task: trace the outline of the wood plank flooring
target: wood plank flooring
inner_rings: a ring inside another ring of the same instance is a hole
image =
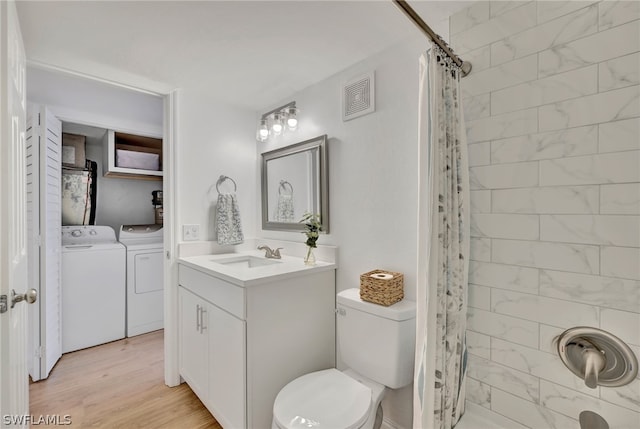
[[[171,388],[164,384],[163,330],[150,333],[66,354],[61,359],[55,366],[48,379],[30,384],[30,414],[35,417],[49,415],[70,416],[73,428],[186,428],[193,429],[223,429],[186,384]]]

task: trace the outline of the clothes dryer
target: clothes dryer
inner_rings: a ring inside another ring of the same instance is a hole
[[[163,232],[162,225],[152,224],[150,225],[122,225],[119,232],[119,241],[126,246],[127,260],[127,271],[126,336],[130,337],[164,328],[163,281]]]

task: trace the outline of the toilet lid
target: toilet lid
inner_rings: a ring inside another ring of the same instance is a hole
[[[287,384],[279,393],[274,404],[274,417],[280,427],[291,429],[306,429],[339,428],[350,429],[357,428],[363,424],[366,419],[371,403],[372,391],[366,386],[335,369],[329,369],[304,375]]]

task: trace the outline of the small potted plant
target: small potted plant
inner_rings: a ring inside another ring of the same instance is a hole
[[[313,249],[317,247],[316,243],[319,237],[319,233],[322,229],[319,214],[305,213],[303,217],[299,222],[304,224],[305,229],[304,234],[308,237],[305,243],[307,246],[307,252],[303,262],[307,265],[315,265],[315,257],[313,251]]]

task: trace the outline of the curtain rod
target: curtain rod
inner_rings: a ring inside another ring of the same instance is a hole
[[[406,0],[392,0],[398,8],[402,10],[409,19],[424,33],[435,43],[460,67],[463,77],[467,76],[470,72],[472,68],[472,64],[468,61],[464,61],[454,53],[448,46],[446,42],[430,28],[413,8],[407,4]]]

